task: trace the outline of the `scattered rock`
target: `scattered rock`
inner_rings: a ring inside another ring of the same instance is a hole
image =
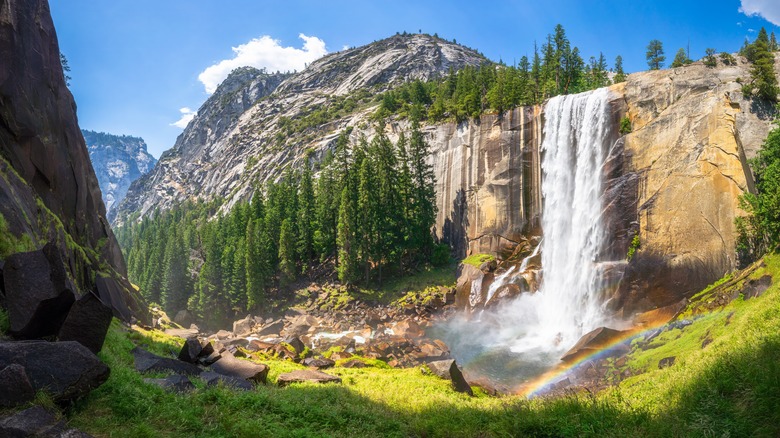
[[[187,376],[178,374],[158,379],[152,378],[145,378],[144,382],[156,385],[168,391],[182,393],[189,392],[195,389],[194,385]]]
[[[217,339],[221,339],[219,340],[230,338],[232,337],[232,333],[226,330],[219,330],[215,335]]]
[[[140,372],[165,371],[170,371],[177,374],[194,375],[200,374],[203,371],[196,365],[179,360],[156,355],[139,347],[135,347],[131,352],[134,357],[135,369]]]
[[[195,337],[190,337],[185,340],[184,344],[178,355],[178,360],[186,362],[195,364],[203,352],[203,347],[200,341]],[[207,345],[211,345],[209,342]],[[212,350],[213,353],[213,347]]]
[[[212,349],[211,353],[205,356],[198,357],[198,364],[205,366],[209,366],[222,358],[222,355]]]
[[[102,303],[98,297],[92,292],[88,292],[71,306],[70,310],[59,332],[58,339],[61,341],[76,341],[90,349],[93,353],[97,354],[102,348],[105,338],[113,317],[113,313],[111,309]]]
[[[245,337],[251,334],[255,324],[255,320],[250,316],[252,315],[247,315],[245,318],[234,322],[233,325],[233,336],[238,337]]]
[[[405,320],[399,322],[393,326],[392,330],[396,336],[400,336],[406,338],[417,338],[423,336],[424,332],[420,326],[415,322],[411,320]]]
[[[427,364],[432,373],[443,379],[451,380],[455,391],[466,393],[473,396],[473,392],[470,386],[459,369],[455,360],[449,359],[451,360],[434,361]]]
[[[284,328],[284,321],[278,320],[265,325],[256,332],[257,336],[264,336],[279,335]]]
[[[85,395],[90,391],[104,383],[108,378],[110,371],[89,349],[77,342],[69,341],[61,342],[30,341],[26,342],[0,342],[0,368],[5,368],[10,365],[17,364],[23,367],[32,387],[36,391],[45,390],[57,401],[70,401]]]
[[[316,383],[341,383],[342,379],[339,377],[324,373],[324,372],[313,370],[296,370],[291,372],[282,374],[277,378],[277,382],[280,387],[286,386],[292,383],[301,383],[305,382]]]
[[[258,364],[228,356],[223,356],[222,358],[211,365],[211,369],[216,372],[223,375],[251,381],[258,383],[265,383],[269,369],[268,365],[262,364]]]
[[[253,385],[247,380],[224,375],[211,371],[202,372],[199,377],[205,381],[208,386],[215,386],[222,385],[233,389],[248,390],[254,389]]]
[[[622,337],[625,336],[626,332],[607,328],[605,327],[600,327],[582,336],[575,346],[565,353],[561,359],[563,362],[568,362],[590,354],[607,346]]]
[[[164,333],[168,335],[177,337],[185,339],[190,337],[197,336],[200,332],[196,329],[182,329],[170,328],[165,330],[164,329]]]
[[[760,296],[771,286],[772,282],[772,277],[769,275],[765,275],[758,279],[752,279],[748,281],[744,288],[742,292],[746,300]]]
[[[35,392],[26,374],[24,367],[18,364],[11,364],[0,370],[0,408],[16,406],[31,401],[35,398]]]
[[[74,288],[68,279],[62,260],[56,247],[49,243],[43,250],[13,254],[6,259],[3,272],[6,304],[10,326],[10,333],[17,338],[33,339],[56,335],[59,331],[75,299]]]
[[[1,419],[0,420],[0,436],[11,438],[24,438],[28,437],[45,438],[91,438],[91,436],[75,429],[69,429],[62,420],[58,420],[56,416],[40,406],[35,406]]]
[[[332,360],[324,358],[307,358],[303,360],[303,364],[306,366],[319,369],[324,369],[332,367],[335,365],[335,362]]]
[[[672,357],[667,357],[660,360],[658,364],[658,368],[661,369],[666,368],[671,366],[675,363],[676,357],[674,356],[670,356]]]
[[[295,354],[298,355],[305,351],[306,345],[296,336],[292,336],[284,339],[283,342],[291,346],[295,350]]]

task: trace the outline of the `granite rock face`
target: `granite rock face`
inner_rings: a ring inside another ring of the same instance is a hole
[[[94,168],[102,194],[102,198],[108,213],[123,200],[131,183],[151,170],[157,161],[147,150],[147,146],[143,139],[124,135],[120,136],[86,130],[82,130],[92,164]]]
[[[95,272],[109,270],[111,275],[126,277],[125,261],[107,220],[99,186],[77,120],[74,100],[64,81],[56,35],[46,0],[1,0],[0,5],[0,87],[0,205],[0,211],[7,225],[9,234],[28,242],[28,247],[41,247],[43,242],[55,242],[60,251],[67,270],[80,291],[93,290]],[[137,302],[141,298],[130,289],[123,291],[122,300]]]

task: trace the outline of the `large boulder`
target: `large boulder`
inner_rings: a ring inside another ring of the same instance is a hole
[[[77,342],[71,341],[62,342],[29,341],[25,342],[0,342],[0,369],[16,363],[23,367],[34,390],[48,392],[56,401],[70,401],[85,395],[90,391],[104,383],[109,377],[110,370],[88,348]]]
[[[284,328],[284,320],[277,320],[263,326],[259,330],[255,331],[257,336],[262,336],[279,335]]]
[[[133,318],[138,319],[143,325],[152,326],[152,317],[148,308],[143,299],[127,280],[123,278],[105,277],[97,274],[95,281],[97,294],[101,301],[112,309],[114,316],[128,323],[133,322]]]
[[[245,360],[237,359],[229,355],[226,355],[211,365],[211,369],[215,372],[226,376],[233,377],[250,381],[257,383],[265,383],[269,369],[268,365],[253,363]]]
[[[228,376],[211,371],[205,371],[199,377],[209,386],[217,386],[221,385],[232,389],[251,390],[255,388],[252,383],[245,379]]]
[[[111,309],[102,303],[98,297],[90,291],[74,303],[69,312],[59,332],[58,339],[61,341],[76,341],[90,349],[93,353],[97,354],[102,348],[107,332],[112,320],[113,314]]]
[[[468,382],[466,381],[455,360],[448,360],[434,361],[427,364],[428,369],[434,374],[443,379],[450,380],[455,391],[469,394],[469,395],[473,396],[473,392]]]
[[[616,330],[604,327],[599,327],[584,335],[580,339],[573,347],[562,356],[561,360],[565,362],[570,362],[591,354],[608,347],[627,336],[628,332],[624,331]]]
[[[7,258],[4,268],[4,284],[6,292],[6,303],[10,325],[10,331],[16,338],[29,339],[40,338],[57,334],[75,300],[74,288],[68,278],[58,250],[50,244],[45,249],[24,253],[13,254]]]
[[[297,370],[279,375],[277,382],[279,386],[283,387],[293,383],[302,383],[306,382],[311,383],[342,383],[342,378],[319,371],[306,369],[308,370]]]
[[[42,438],[91,438],[91,436],[83,432],[73,429],[68,428],[63,420],[58,420],[57,416],[40,406],[35,406],[0,419],[0,436],[7,438],[25,438],[29,437]]]
[[[35,392],[26,374],[24,367],[18,364],[11,364],[0,370],[0,408],[7,407],[11,407],[32,401],[35,396]]]
[[[197,337],[190,337],[186,339],[184,344],[178,355],[178,359],[185,362],[192,363],[196,363],[197,360],[201,355],[203,351],[203,346]],[[212,352],[204,354],[207,356]],[[207,345],[212,346],[208,342]],[[213,346],[211,350],[213,353]]]
[[[313,368],[320,369],[324,369],[332,367],[335,365],[335,361],[325,358],[307,358],[303,360],[303,365]]]
[[[254,318],[251,317],[251,315],[247,315],[244,319],[238,320],[233,323],[233,335],[236,337],[245,337],[251,334],[255,324]]]
[[[194,317],[188,310],[184,309],[177,312],[172,321],[183,327],[190,327],[195,321]]]
[[[140,372],[164,372],[168,371],[179,374],[192,375],[199,375],[202,371],[199,367],[193,364],[175,359],[162,357],[154,354],[139,347],[135,347],[131,352],[134,357],[135,369]]]

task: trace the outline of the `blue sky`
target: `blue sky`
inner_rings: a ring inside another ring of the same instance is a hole
[[[251,62],[285,70],[296,65],[301,67],[322,53],[365,44],[404,31],[433,33],[477,49],[493,60],[503,59],[508,64],[533,50],[534,39],[541,42],[557,23],[563,24],[571,41],[588,57],[603,52],[611,62],[618,53],[623,56],[627,71],[645,70],[644,52],[648,41],[657,38],[663,42],[670,62],[677,49],[690,43],[691,56],[698,60],[709,46],[721,51],[737,51],[746,37],[753,37],[761,25],[775,31],[780,23],[780,0],[678,0],[628,1],[624,0],[448,1],[357,1],[167,0],[49,0],[62,51],[68,57],[72,72],[71,88],[77,103],[82,128],[143,137],[156,157],[172,146],[183,128],[172,125],[181,119],[185,108],[195,112],[221,77],[236,64]],[[242,46],[240,59],[232,48]]]

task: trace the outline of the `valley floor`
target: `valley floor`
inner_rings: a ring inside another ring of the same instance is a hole
[[[68,410],[70,425],[97,436],[127,437],[162,436],[225,437],[408,436],[431,437],[516,436],[779,436],[780,428],[780,282],[776,282],[758,298],[740,297],[703,315],[684,314],[692,324],[664,330],[650,342],[640,338],[635,339],[623,367],[639,374],[624,380],[616,386],[593,395],[585,390],[551,398],[524,399],[518,396],[491,397],[478,392],[474,398],[453,391],[448,381],[422,373],[421,368],[395,369],[376,367],[358,369],[334,368],[327,371],[343,378],[343,384],[298,384],[279,389],[275,384],[279,374],[303,367],[287,361],[263,361],[270,366],[269,383],[249,392],[238,392],[225,388],[207,388],[197,379],[193,379],[198,389],[187,395],[175,395],[142,381],[144,377],[135,371],[130,350],[137,344],[163,355],[179,349],[182,341],[157,331],[131,330],[114,321],[100,357],[112,368],[110,380]],[[765,262],[742,282],[768,275],[780,279],[780,255],[766,257]],[[705,292],[691,303],[689,310],[717,298]],[[659,370],[658,360],[674,355],[674,365]]]

